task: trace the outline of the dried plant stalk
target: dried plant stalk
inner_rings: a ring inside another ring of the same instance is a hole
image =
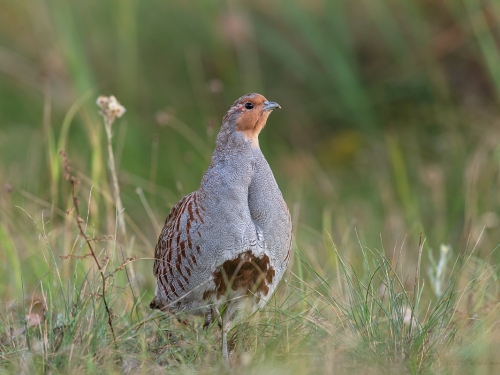
[[[121,233],[124,239],[126,238],[126,228],[123,213],[123,206],[120,195],[120,191],[112,146],[112,139],[113,135],[112,130],[112,125],[117,117],[118,119],[127,111],[117,100],[114,96],[105,97],[101,95],[97,100],[97,104],[101,109],[100,113],[104,120],[107,139],[107,144],[109,163],[109,167],[111,175],[118,223]]]
[[[65,178],[71,182],[71,189],[73,206],[71,210],[67,211],[69,215],[73,210],[76,214],[76,223],[80,233],[80,235],[85,241],[90,251],[90,254],[98,268],[102,283],[102,292],[99,296],[102,298],[107,315],[108,324],[111,331],[115,348],[117,348],[116,337],[112,320],[112,313],[105,297],[106,293],[106,277],[104,273],[104,269],[98,260],[92,244],[93,239],[85,234],[82,224],[85,221],[80,217],[79,204],[79,200],[75,192],[75,187],[79,182],[78,178],[71,175],[70,171],[69,160],[65,151],[60,149],[59,153],[63,161],[63,169],[65,173]]]

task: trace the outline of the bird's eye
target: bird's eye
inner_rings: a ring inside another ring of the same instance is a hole
[[[248,102],[245,104],[245,108],[247,109],[251,109],[255,107],[254,106],[252,103]]]

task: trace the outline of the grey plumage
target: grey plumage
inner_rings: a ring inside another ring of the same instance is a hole
[[[157,278],[157,286],[151,307],[174,313],[182,312],[203,313],[225,307],[223,339],[223,354],[227,359],[227,349],[225,338],[231,320],[238,316],[237,311],[255,310],[261,308],[271,296],[286,270],[290,257],[292,227],[289,212],[269,165],[258,146],[258,134],[264,126],[271,110],[280,107],[275,103],[269,102],[260,94],[246,94],[233,104],[224,117],[210,165],[205,174],[198,190],[186,196],[173,207],[166,221],[155,250],[154,274]]]

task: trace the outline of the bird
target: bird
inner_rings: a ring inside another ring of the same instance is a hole
[[[269,101],[261,94],[249,93],[236,100],[224,115],[210,164],[197,190],[187,195],[174,205],[167,217],[155,248],[153,272],[156,279],[155,295],[149,307],[178,316],[182,314],[205,315],[205,327],[217,321],[222,331],[222,356],[228,362],[227,335],[232,326],[246,316],[262,308],[274,293],[289,264],[292,244],[292,222],[288,208],[269,165],[259,146],[258,137],[272,111],[281,107],[275,102]]]

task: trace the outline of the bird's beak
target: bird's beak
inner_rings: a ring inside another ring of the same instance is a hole
[[[263,111],[267,111],[267,110],[271,111],[275,109],[281,108],[279,104],[275,102],[271,102],[266,100],[264,103]]]

